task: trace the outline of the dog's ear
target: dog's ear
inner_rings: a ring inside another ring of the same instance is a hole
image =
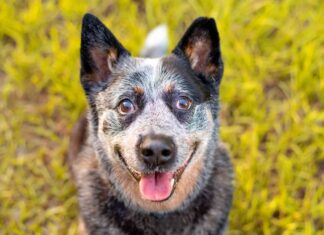
[[[94,89],[105,87],[108,81],[112,71],[119,60],[124,57],[130,56],[130,54],[121,44],[105,25],[96,17],[90,14],[86,14],[83,18],[82,24],[81,41],[81,82],[84,88],[87,93]]]
[[[185,58],[189,63],[193,71],[198,75],[202,75],[208,79],[212,79],[220,81],[223,73],[223,64],[221,56],[220,45],[220,41],[218,32],[214,18],[200,17],[195,20],[187,30],[182,38],[176,47],[172,52],[176,55],[181,58]]]

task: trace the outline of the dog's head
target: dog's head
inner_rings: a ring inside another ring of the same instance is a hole
[[[103,171],[112,183],[122,200],[131,206],[153,212],[161,212],[170,211],[183,207],[194,198],[209,178],[214,161],[213,156],[217,143],[218,89],[223,70],[218,34],[215,22],[212,18],[197,18],[188,29],[174,50],[172,54],[161,58],[153,59],[132,57],[110,31],[94,16],[87,14],[83,20],[81,46],[81,81],[89,102],[91,131],[95,146]]]

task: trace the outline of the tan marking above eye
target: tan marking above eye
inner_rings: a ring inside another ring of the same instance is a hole
[[[165,86],[164,91],[167,93],[171,93],[174,89],[175,86],[174,83],[171,82],[169,83]]]
[[[143,88],[139,86],[135,86],[134,88],[134,92],[138,95],[144,95],[144,89]]]

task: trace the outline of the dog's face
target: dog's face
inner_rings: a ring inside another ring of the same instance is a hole
[[[89,101],[91,130],[95,145],[103,171],[116,189],[122,200],[131,206],[150,212],[161,212],[172,211],[185,205],[195,197],[209,177],[214,159],[212,154],[216,147],[217,133],[218,86],[220,82],[223,68],[220,53],[218,33],[213,19],[199,18],[191,25],[171,55],[156,59],[135,58],[130,56],[129,52],[122,46],[108,29],[95,17],[91,15],[86,15],[83,21],[81,49],[81,81]]]

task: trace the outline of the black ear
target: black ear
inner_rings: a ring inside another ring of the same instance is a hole
[[[176,47],[173,51],[174,54],[182,58],[185,58],[189,62],[192,69],[196,74],[201,75],[209,79],[220,81],[223,73],[223,64],[221,56],[219,35],[217,29],[215,21],[211,18],[201,17],[195,20],[187,30],[182,38]]]
[[[84,88],[87,93],[94,89],[106,85],[113,68],[122,57],[129,56],[130,54],[121,44],[105,25],[96,17],[90,14],[86,14],[83,18],[82,24],[81,41],[81,82]]]

